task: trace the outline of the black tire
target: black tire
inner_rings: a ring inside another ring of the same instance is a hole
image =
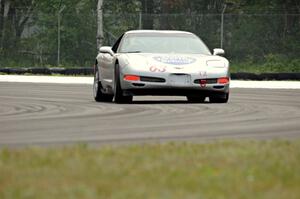
[[[229,99],[229,93],[226,93],[223,97],[217,96],[210,96],[209,99],[211,103],[227,103]]]
[[[119,66],[117,63],[115,68],[114,89],[114,102],[117,103],[131,103],[133,98],[133,96],[125,96],[123,95],[123,91],[121,87],[120,80]]]
[[[204,103],[204,102],[206,98],[205,96],[187,96],[187,98],[188,102],[193,103]]]
[[[102,85],[100,80],[99,79],[99,72],[97,66],[96,67],[95,71],[94,76],[93,93],[95,101],[100,102],[112,102],[113,96],[113,95],[106,94],[102,92]]]

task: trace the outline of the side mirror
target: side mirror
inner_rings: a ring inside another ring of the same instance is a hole
[[[102,46],[104,47],[100,47],[99,52],[102,53],[107,53],[111,55],[112,57],[114,54],[114,52],[113,52],[111,47],[107,46]]]
[[[225,53],[225,51],[224,50],[219,48],[215,48],[213,51],[213,55],[224,55]]]

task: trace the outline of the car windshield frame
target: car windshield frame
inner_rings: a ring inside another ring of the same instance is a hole
[[[165,54],[198,54],[211,55],[210,51],[204,42],[197,36],[191,33],[127,33],[123,37],[118,49],[118,53],[142,53]]]

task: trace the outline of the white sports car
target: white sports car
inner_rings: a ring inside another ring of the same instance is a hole
[[[228,60],[218,55],[224,54],[224,50],[220,49],[214,49],[213,55],[199,37],[189,32],[177,31],[170,31],[136,30],[124,33],[112,47],[102,46],[97,56],[94,71],[94,97],[96,101],[108,102],[113,100],[117,103],[130,103],[135,95],[170,95],[186,96],[189,102],[203,102],[208,96],[211,103],[226,103],[229,98],[229,85],[230,77]]]

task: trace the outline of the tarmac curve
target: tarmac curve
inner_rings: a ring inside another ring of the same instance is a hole
[[[247,138],[254,139],[266,139],[281,138],[288,139],[300,137],[300,90],[258,89],[232,88],[229,104],[212,104],[207,102],[196,104],[188,103],[184,97],[135,97],[133,104],[96,103],[92,97],[92,85],[58,84],[8,83],[0,82],[0,148],[5,146],[12,147],[27,146],[31,145],[48,146],[64,145],[76,143],[88,143],[92,145],[176,141],[180,140],[200,142],[217,139]]]

